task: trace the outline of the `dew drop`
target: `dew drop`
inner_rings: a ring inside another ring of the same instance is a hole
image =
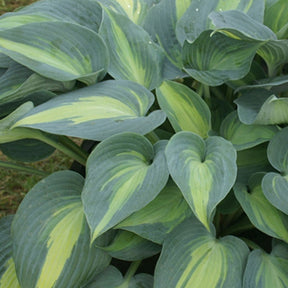
[[[152,41],[149,41],[148,44],[152,44]]]
[[[199,10],[199,8],[196,8],[195,11],[198,12]]]

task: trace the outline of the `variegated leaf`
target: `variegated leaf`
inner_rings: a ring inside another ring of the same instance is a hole
[[[193,43],[185,42],[183,48],[183,57],[184,69],[190,76],[203,83],[210,86],[218,86],[229,80],[236,80],[244,77],[249,72],[252,61],[260,44],[256,42],[233,39],[221,33],[215,33],[211,36],[212,30],[206,30],[200,34],[200,35]]]
[[[274,207],[266,198],[263,193],[261,186],[261,182],[265,173],[258,173],[251,176],[247,185],[241,183],[237,183],[234,187],[235,196],[241,205],[243,209],[252,223],[256,228],[265,233],[275,238],[280,239],[288,243],[288,216]]]
[[[123,229],[134,232],[142,237],[159,244],[162,244],[166,236],[179,224],[192,215],[192,211],[183,197],[177,186],[171,180],[156,198],[143,208],[125,219],[116,226],[115,228]]]
[[[21,288],[18,281],[15,269],[14,261],[12,255],[12,246],[11,229],[11,224],[14,216],[8,216],[0,219],[0,288]]]
[[[9,29],[30,23],[35,23],[53,21],[69,22],[79,24],[88,28],[96,32],[98,32],[99,27],[102,19],[102,9],[98,2],[99,1],[89,0],[82,1],[74,0],[47,0],[43,1],[38,1],[15,12],[11,13],[4,14],[0,19],[0,30]],[[93,11],[93,14],[90,12]]]
[[[288,98],[284,97],[278,97],[271,92],[263,89],[254,89],[251,91],[243,91],[242,95],[234,101],[238,107],[237,111],[238,111],[239,120],[245,124],[253,124],[268,125],[283,124],[288,123]]]
[[[154,111],[147,116],[145,116],[154,101],[154,97],[152,93],[139,84],[130,81],[120,80],[110,80],[95,84],[88,87],[64,94],[36,107],[28,114],[14,125],[14,127],[27,127],[39,129],[51,133],[79,137],[94,140],[102,140],[112,135],[126,131],[147,134],[163,123],[166,117],[164,112],[160,110]]]
[[[114,238],[112,243],[105,247],[99,247],[108,253],[111,257],[125,261],[137,261],[145,259],[153,256],[157,254],[161,251],[161,246],[156,244],[141,237],[133,233],[126,231],[119,230]]]
[[[130,133],[123,133],[111,137],[101,142],[89,156],[87,164],[87,175],[82,195],[85,213],[91,230],[91,237],[92,241],[109,229],[116,225],[134,212],[144,207],[158,195],[165,185],[168,179],[168,171],[164,151],[166,145],[166,141],[157,142],[154,147],[145,137],[138,134]]]
[[[106,46],[100,36],[89,29],[79,25],[66,22],[48,22],[32,23],[16,27],[8,30],[0,31],[0,51],[13,59],[17,62],[23,65],[45,77],[60,81],[68,81],[77,79],[89,84],[103,78],[106,72],[109,58]]]
[[[109,51],[111,60],[108,71],[115,79],[120,79],[131,80],[143,85],[148,89],[152,89],[158,86],[162,81],[162,64],[164,56],[161,49],[151,39],[148,33],[141,27],[132,22],[130,19],[109,9],[104,8],[105,12],[103,21],[99,32],[105,41]]]
[[[247,265],[245,271],[243,283],[243,288],[284,288],[288,287],[288,251],[287,244],[279,244],[274,246],[271,253],[269,254],[262,250],[255,250],[251,252],[248,258]]]
[[[224,120],[221,125],[220,130],[220,135],[231,142],[234,146],[237,151],[246,149],[251,148],[260,144],[268,141],[278,132],[278,128],[276,126],[262,125],[249,125],[242,123],[239,119],[236,111],[229,114]]]
[[[29,192],[21,204],[15,216],[12,227],[13,245],[13,256],[15,263],[17,274],[21,288],[30,288],[43,287],[47,288],[68,287],[80,287],[93,278],[98,273],[105,269],[109,264],[111,257],[94,245],[90,245],[90,237],[89,228],[86,221],[80,196],[84,181],[83,177],[75,172],[69,171],[61,171],[51,175],[36,184]],[[110,241],[109,237],[103,236],[97,240],[96,244],[102,246],[107,245]]]
[[[196,220],[188,219],[177,227],[164,241],[162,252],[156,266],[154,288],[189,288],[193,287],[226,288],[242,288],[242,277],[246,262],[249,250],[245,243],[241,240],[233,236],[228,236],[218,239],[215,238],[214,233],[209,233],[201,223]]]
[[[181,46],[177,39],[175,29],[177,21],[181,18],[190,5],[193,0],[161,0],[160,3],[151,8],[145,20],[145,28],[152,37],[164,50],[166,55],[170,62],[178,68],[182,68],[183,64],[182,63]],[[165,23],[165,25],[162,24]]]
[[[209,137],[204,141],[200,136],[190,132],[179,132],[172,137],[169,142],[165,151],[170,174],[175,182],[179,187],[182,193],[195,215],[209,231],[213,218],[213,213],[218,203],[222,201],[229,192],[235,182],[237,170],[236,161],[236,152],[231,143],[222,138],[217,136]]]
[[[208,106],[202,98],[195,92],[191,89],[184,85],[176,82],[168,81],[164,81],[160,87],[156,89],[157,99],[161,108],[167,115],[169,120],[173,127],[176,132],[183,131],[190,131],[195,133],[204,138],[208,137],[208,133],[211,128],[211,114]]]
[[[287,197],[288,191],[288,127],[283,129],[273,137],[268,146],[267,152],[268,158],[273,167],[279,171],[279,173],[275,173],[271,172],[265,175],[262,181],[262,186],[263,192],[265,196],[270,202],[274,206],[283,212],[288,215],[288,201]]]

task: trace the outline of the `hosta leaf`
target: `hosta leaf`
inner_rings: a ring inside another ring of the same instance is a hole
[[[268,158],[273,167],[279,171],[285,174],[285,175],[288,174],[288,127],[287,127],[285,128],[284,128],[275,135],[270,142],[268,146],[267,153]]]
[[[51,155],[55,150],[55,148],[49,145],[38,140],[30,139],[22,139],[24,140],[20,140],[13,142],[6,143],[4,144],[0,144],[0,149],[2,153],[9,157],[9,158],[17,161],[28,162],[33,162],[41,160]]]
[[[178,226],[165,240],[160,258],[157,263],[155,274],[155,279],[154,288],[173,288],[177,287],[186,288],[195,287],[224,288],[233,287],[238,288],[242,287],[242,274],[244,270],[246,261],[249,251],[245,243],[239,239],[233,236],[227,236],[220,239],[217,239],[204,228],[201,223],[189,219]]]
[[[154,101],[154,97],[152,93],[139,84],[129,81],[117,80],[106,81],[78,90],[64,94],[38,106],[13,126],[18,127],[22,126],[40,129],[47,132],[79,137],[94,140],[102,140],[112,135],[126,131],[147,134],[162,124],[165,120],[165,113],[162,111],[154,111],[146,117],[144,116]]]
[[[85,212],[91,231],[92,241],[109,229],[116,225],[134,212],[144,207],[156,197],[165,185],[168,179],[168,171],[164,151],[166,145],[166,141],[157,142],[154,147],[145,137],[138,134],[130,133],[123,133],[111,137],[100,143],[90,155],[87,164],[87,175],[82,195]]]
[[[183,45],[186,39],[190,43],[194,41],[202,32],[209,29],[210,23],[208,16],[217,6],[219,0],[192,0],[190,6],[185,12],[183,16],[178,20],[176,27],[176,33],[178,41]]]
[[[278,0],[274,1],[266,1],[265,8],[264,20],[264,24],[274,31],[278,37],[278,38],[282,39],[287,38],[288,34],[288,24],[287,26],[288,18],[287,13],[284,12],[288,10],[288,5],[287,1],[283,0]]]
[[[124,278],[119,270],[113,266],[109,266],[104,272],[100,274],[95,278],[93,282],[83,288],[121,288],[152,288],[153,286],[153,276],[148,274],[140,273],[142,274],[137,274],[129,279]]]
[[[162,244],[165,237],[179,224],[192,215],[192,212],[177,186],[171,181],[166,186],[157,197],[146,206],[140,210],[135,212],[117,225],[116,228],[124,229],[135,233],[151,241]]]
[[[184,42],[183,51],[184,70],[191,76],[197,80],[207,85],[214,86],[220,85],[229,80],[234,80],[242,78],[247,74],[259,44],[257,43],[241,40],[232,39],[220,33],[216,33],[211,36],[211,30],[204,31],[193,43]]]
[[[72,89],[75,83],[74,81],[62,82],[57,81],[46,78],[39,75],[28,69],[24,66],[20,65],[16,62],[12,62],[10,66],[4,74],[0,78],[0,105],[6,104],[10,102],[25,102],[25,98],[33,93],[45,90],[56,91],[66,91]]]
[[[177,39],[175,30],[177,21],[181,18],[190,5],[193,0],[161,0],[160,3],[151,8],[145,20],[145,28],[156,42],[163,48],[168,59],[172,63],[177,67],[182,68],[183,64],[182,63],[181,46]],[[165,23],[165,25],[162,24]]]
[[[288,98],[279,98],[271,92],[267,91],[263,89],[254,89],[252,90],[243,92],[241,96],[235,100],[236,105],[237,103],[238,108],[237,110],[240,121],[244,123],[249,125],[251,124],[270,125],[288,123]]]
[[[29,192],[21,204],[17,212],[12,226],[13,244],[13,257],[15,260],[16,271],[22,288],[45,287],[79,287],[88,281],[108,266],[111,258],[103,251],[94,245],[90,245],[89,228],[86,221],[80,196],[84,180],[81,175],[71,171],[61,171],[51,175],[36,184]],[[110,240],[106,237],[102,237],[97,240],[96,244],[101,246],[107,245]]]
[[[288,133],[288,127],[286,127],[277,134],[274,137],[270,142],[267,150],[268,158],[273,167],[278,170],[281,174],[272,172],[265,175],[262,181],[262,186],[263,192],[266,198],[277,208],[286,214],[288,214],[288,201],[287,197],[288,189]]]
[[[141,25],[146,16],[149,9],[157,4],[160,0],[113,0],[100,0],[99,2],[113,10],[114,10],[126,16],[136,24]]]
[[[94,31],[98,31],[102,18],[102,9],[97,1],[91,0],[80,1],[76,0],[47,0],[43,1],[38,1],[28,6],[27,6],[16,12],[4,14],[0,19],[0,30],[3,28],[10,28],[26,24],[35,22],[54,21],[62,21],[76,23],[89,28]]]
[[[156,89],[157,99],[161,108],[167,115],[169,120],[173,127],[176,132],[183,131],[190,131],[195,133],[199,135],[204,138],[208,137],[208,133],[211,128],[211,116],[210,111],[208,106],[202,98],[195,92],[191,89],[184,85],[176,82],[168,81],[164,81],[160,87]]]
[[[235,196],[240,203],[243,209],[255,227],[261,231],[271,236],[284,241],[288,243],[288,216],[278,210],[268,201],[264,195],[261,187],[261,183],[264,173],[259,173],[251,176],[247,186],[241,183],[237,183],[234,187]]]
[[[245,271],[243,283],[243,288],[268,288],[272,287],[279,288],[284,288],[288,286],[288,279],[287,270],[288,268],[287,245],[285,245],[286,250],[284,256],[283,254],[277,255],[274,251],[279,247],[275,246],[270,255],[261,250],[255,250],[250,253]],[[281,250],[282,254],[284,252],[282,248]],[[281,245],[284,246],[284,244]]]
[[[33,109],[33,103],[29,102],[27,102],[19,107],[14,111],[10,114],[4,118],[0,120],[0,144],[5,143],[23,139],[28,138],[29,138],[28,135],[34,136],[36,134],[31,129],[23,128],[11,129],[11,128],[19,119]],[[32,138],[34,137],[29,137]]]
[[[137,25],[125,16],[124,16],[106,8],[105,9],[104,18],[99,33],[104,39],[109,50],[111,59],[108,71],[115,79],[120,79],[131,80],[143,85],[147,88],[152,89],[159,85],[162,81],[162,64],[164,56],[161,49],[154,43],[152,41],[148,33],[141,27]]]
[[[267,150],[267,145],[268,144],[264,143],[249,149],[242,150],[237,152],[237,182],[247,183],[251,175],[254,174],[258,172],[264,172],[273,171],[273,167],[271,166],[269,162],[266,154]]]
[[[278,130],[276,126],[262,125],[247,125],[242,123],[239,119],[236,110],[227,116],[222,123],[220,129],[220,135],[230,141],[234,146],[237,151],[238,151],[250,148],[262,143],[269,141],[275,134]]]
[[[15,265],[12,256],[12,239],[10,234],[11,224],[14,216],[8,216],[0,219],[0,288],[20,288],[15,269]]]
[[[212,12],[209,16],[217,30],[218,31],[222,31],[229,35],[233,35],[236,39],[243,38],[243,39],[247,38],[260,41],[277,40],[275,33],[266,26],[257,21],[250,17],[246,14],[238,10],[229,10],[231,11],[216,12]]]
[[[143,259],[148,258],[157,254],[161,251],[161,246],[156,244],[141,237],[133,233],[127,231],[123,231],[119,230],[116,236],[113,241],[109,246],[105,247],[100,247],[105,251],[114,258],[126,261],[138,261]]]
[[[90,83],[92,75],[94,81],[101,80],[104,76],[107,68],[108,62],[107,48],[100,36],[92,31],[82,26],[66,22],[44,22],[40,23],[32,23],[16,27],[8,30],[0,31],[0,51],[7,55],[16,61],[43,76],[49,78],[59,81],[68,81],[78,79],[84,82]]]
[[[173,179],[180,189],[182,193],[195,215],[209,231],[213,215],[214,210],[217,204],[223,200],[232,187],[236,178],[237,167],[236,166],[236,152],[231,143],[220,137],[216,136],[207,138],[205,141],[199,136],[190,132],[179,132],[172,137],[169,142],[166,149],[166,155],[169,171]]]

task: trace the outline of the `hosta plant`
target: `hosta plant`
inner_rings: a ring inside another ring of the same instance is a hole
[[[16,213],[0,220],[0,287],[43,288],[203,288],[267,288],[288,287],[288,82],[288,0],[277,0],[42,0],[16,12],[3,15],[0,19],[0,150],[12,159],[25,162],[15,168],[36,173],[27,163],[47,157],[57,148],[75,160],[70,170],[56,172],[44,178],[29,191]],[[82,144],[75,144],[74,137],[82,139]],[[13,164],[0,162],[0,166],[9,167]]]

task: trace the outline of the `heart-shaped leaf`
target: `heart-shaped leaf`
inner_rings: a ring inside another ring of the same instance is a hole
[[[15,269],[15,265],[12,256],[12,247],[11,228],[11,224],[14,216],[8,216],[0,219],[0,288],[12,287],[15,288],[21,288],[18,281]]]
[[[214,210],[217,204],[223,200],[230,190],[235,182],[237,170],[236,161],[236,152],[231,143],[221,137],[215,136],[207,138],[205,141],[199,136],[190,132],[179,132],[172,137],[169,142],[165,151],[168,165],[169,172],[196,216],[209,231]]]
[[[164,241],[162,252],[156,266],[154,288],[173,288],[178,287],[187,288],[194,287],[225,288],[242,288],[242,277],[246,262],[249,250],[245,243],[241,240],[233,236],[227,236],[220,239],[216,239],[213,234],[209,233],[201,223],[196,220],[188,219],[177,227]]]
[[[195,92],[191,89],[184,85],[176,82],[168,81],[164,81],[161,86],[156,89],[157,99],[161,108],[166,114],[171,124],[176,132],[183,131],[190,131],[195,133],[204,138],[208,137],[208,132],[211,128],[211,114],[208,106],[202,98]]]
[[[95,240],[98,236],[119,223],[134,212],[144,207],[158,195],[165,185],[168,179],[168,171],[164,151],[166,145],[166,141],[157,142],[154,147],[145,137],[138,134],[128,133],[123,133],[111,137],[101,142],[89,156],[87,164],[87,175],[82,195],[85,212],[91,231],[91,241]]]
[[[122,132],[133,132],[147,134],[163,123],[166,117],[163,111],[154,111],[146,117],[145,116],[148,110],[154,102],[154,98],[153,94],[142,86],[131,81],[119,80],[109,80],[62,95],[38,106],[34,109],[22,119],[17,122],[13,127],[27,127],[39,129],[51,133],[78,137],[100,141],[112,135]]]
[[[134,23],[126,17],[109,9],[105,8],[104,18],[99,33],[104,39],[109,50],[111,59],[108,71],[115,79],[131,80],[143,85],[150,90],[158,86],[162,81],[161,72],[164,55],[158,45],[154,43],[147,32],[141,27]]]
[[[261,186],[262,179],[265,174],[263,173],[258,173],[251,176],[247,185],[241,183],[237,183],[234,187],[235,196],[241,205],[250,220],[256,228],[265,233],[275,238],[280,239],[288,243],[288,216],[274,207],[266,198],[263,193]]]
[[[29,287],[79,287],[87,282],[97,274],[106,268],[109,264],[111,257],[94,245],[90,245],[90,237],[89,228],[86,221],[80,196],[84,181],[83,177],[75,172],[69,171],[61,171],[51,175],[36,184],[29,192],[21,204],[15,216],[12,227],[13,245],[13,256],[20,285],[24,288]],[[103,246],[107,245],[111,239],[108,237],[102,237],[97,240],[96,245]]]

